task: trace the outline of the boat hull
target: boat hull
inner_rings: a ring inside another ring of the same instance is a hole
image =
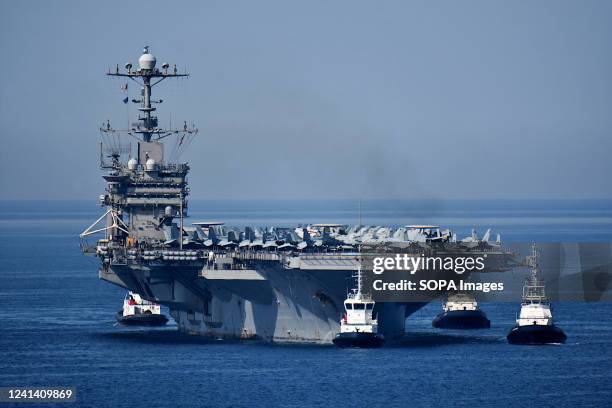
[[[565,343],[567,337],[563,331],[559,327],[552,325],[528,325],[526,326],[515,326],[507,336],[507,339],[510,344],[536,345],[553,344],[558,344]]]
[[[116,315],[116,319],[119,323],[123,325],[134,326],[163,326],[168,322],[168,318],[166,316],[159,314],[141,314],[126,316],[123,315],[121,310]]]
[[[351,332],[349,333],[341,333],[337,334],[333,340],[333,343],[337,346],[343,348],[379,348],[384,344],[384,340],[383,336],[371,333],[359,332]]]
[[[442,313],[436,316],[432,322],[432,326],[435,328],[446,329],[471,330],[476,329],[486,329],[490,328],[490,321],[482,310],[459,310],[457,311],[450,311]]]

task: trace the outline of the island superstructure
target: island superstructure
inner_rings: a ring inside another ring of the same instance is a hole
[[[174,151],[187,148],[198,129],[184,121],[178,129],[164,129],[159,126],[155,106],[163,102],[152,98],[152,88],[163,80],[188,76],[166,63],[157,68],[157,60],[146,47],[139,59],[137,69],[129,62],[124,69],[117,66],[108,72],[109,76],[136,82],[141,89],[141,98],[132,100],[138,107],[139,119],[124,130],[114,129],[108,120],[102,127],[101,167],[105,172],[106,190],[99,200],[105,210],[99,219],[81,234],[83,252],[100,258],[99,278],[136,293],[146,300],[167,306],[181,331],[216,338],[256,338],[270,341],[331,343],[339,328],[345,294],[351,276],[360,265],[357,247],[361,246],[365,257],[376,251],[391,251],[395,248],[421,255],[429,255],[437,252],[468,253],[474,256],[486,255],[486,271],[506,270],[513,255],[503,249],[499,241],[489,243],[488,234],[480,240],[475,234],[460,241],[451,231],[430,225],[382,226],[315,224],[292,227],[228,227],[221,220],[187,223],[190,191],[187,184],[188,164],[179,162],[164,149],[173,142]],[[375,311],[379,332],[389,340],[404,333],[405,318],[424,305],[423,301],[408,302],[377,302]],[[441,278],[443,272],[427,271],[432,279]],[[120,141],[138,139],[135,148]],[[95,244],[88,243],[88,239],[97,239]]]

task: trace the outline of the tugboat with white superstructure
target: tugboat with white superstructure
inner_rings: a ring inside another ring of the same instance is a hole
[[[486,329],[490,328],[490,321],[482,310],[478,306],[478,304],[473,294],[466,292],[458,292],[449,294],[443,305],[443,312],[436,316],[432,322],[433,328],[466,330],[475,329]]]
[[[531,275],[525,282],[523,289],[523,299],[519,316],[516,325],[507,336],[507,339],[510,344],[524,344],[531,345],[564,343],[567,337],[563,331],[553,323],[553,318],[550,303],[545,293],[545,286],[543,282],[539,280],[539,254],[534,243],[532,249],[532,253],[527,259],[528,263],[531,268]]]
[[[124,300],[123,308],[117,312],[116,318],[119,324],[123,325],[142,326],[163,326],[168,322],[168,318],[161,313],[160,305],[143,299],[136,293],[128,291]]]
[[[378,322],[374,313],[374,309],[375,303],[372,299],[370,294],[363,293],[363,278],[360,261],[357,273],[357,288],[348,294],[347,298],[344,302],[345,314],[341,320],[340,331],[333,340],[334,344],[340,347],[373,348],[381,347],[384,342],[384,336],[378,332]]]

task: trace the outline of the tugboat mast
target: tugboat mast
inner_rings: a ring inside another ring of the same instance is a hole
[[[361,244],[359,247],[359,258],[358,262],[357,279],[357,295],[362,295],[363,285],[362,267],[361,248]]]
[[[545,293],[545,287],[542,281],[539,280],[540,265],[539,264],[539,252],[536,245],[532,244],[532,253],[527,258],[527,263],[531,269],[530,275],[527,279],[523,288],[523,303],[533,303],[548,302]]]

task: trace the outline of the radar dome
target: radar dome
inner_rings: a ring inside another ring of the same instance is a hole
[[[149,171],[153,171],[156,169],[157,165],[157,164],[154,159],[151,158],[146,161],[146,170]]]
[[[165,209],[164,215],[167,217],[172,217],[173,215],[173,210],[172,206],[166,206]]]
[[[128,161],[127,166],[128,164],[128,169],[132,171],[136,170],[137,164],[137,160],[134,158],[132,158]]]
[[[138,60],[140,69],[143,70],[153,70],[155,67],[156,63],[156,59],[153,55],[149,53],[148,48],[149,47],[145,47],[143,53]]]

